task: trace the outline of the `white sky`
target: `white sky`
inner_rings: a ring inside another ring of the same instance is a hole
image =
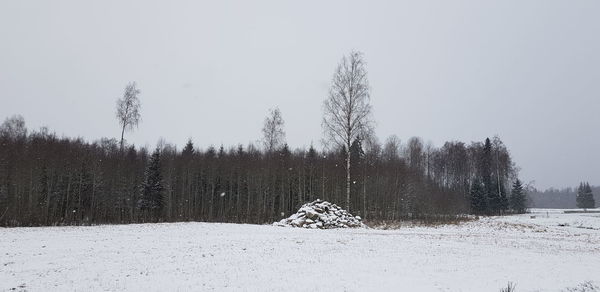
[[[127,135],[128,140],[138,145],[154,145],[160,137],[181,146],[189,136],[200,146],[245,143],[259,139],[263,120],[269,107],[279,106],[285,119],[288,142],[293,147],[306,146],[321,139],[321,108],[334,68],[341,57],[353,49],[364,52],[367,60],[378,136],[382,140],[394,133],[404,141],[415,135],[440,146],[447,140],[475,141],[498,134],[509,148],[521,170],[522,178],[541,188],[577,185],[581,179],[600,185],[600,1],[487,1],[468,1],[31,1],[0,1],[0,118],[22,113],[30,129],[46,125],[60,135],[79,136],[92,140],[102,137],[118,137],[120,133],[114,114],[116,99],[121,96],[127,82],[136,80],[141,90],[143,120],[138,130]]]

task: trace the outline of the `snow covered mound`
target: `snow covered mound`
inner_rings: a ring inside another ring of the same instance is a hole
[[[318,228],[324,229],[337,228],[350,228],[365,227],[359,216],[353,216],[348,212],[335,204],[317,199],[313,202],[304,204],[298,211],[298,212],[285,219],[273,224],[277,226],[285,226],[311,228],[313,229]]]

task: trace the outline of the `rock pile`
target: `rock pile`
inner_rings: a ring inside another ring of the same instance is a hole
[[[304,204],[297,212],[289,217],[273,224],[277,226],[285,226],[309,228],[315,229],[318,228],[324,229],[337,228],[348,228],[365,227],[359,216],[353,216],[348,212],[335,204],[317,199],[313,202]]]

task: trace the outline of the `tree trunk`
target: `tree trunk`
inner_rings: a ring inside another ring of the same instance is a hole
[[[363,176],[363,206],[362,219],[364,219],[367,217],[367,213],[366,192],[366,171],[364,171]],[[366,169],[366,166],[365,167]]]
[[[347,176],[346,177],[346,210],[350,212],[350,183],[351,185],[350,179],[351,181],[350,172],[350,161],[351,157],[350,153],[350,144],[348,144],[347,151],[347,155],[346,172]]]
[[[322,170],[321,187],[321,199],[324,200],[325,198],[325,162],[323,162],[322,165]]]
[[[66,193],[65,208],[63,222],[67,220],[68,218],[69,206],[69,202],[71,183],[71,174],[69,174],[68,182],[67,187]]]
[[[96,173],[94,172],[92,179],[92,190],[90,203],[90,207],[89,214],[90,224],[94,223],[95,221],[95,216],[94,218],[95,212],[95,202],[96,182]]]
[[[123,150],[124,142],[124,135],[125,125],[123,125],[122,130],[121,138],[120,143],[120,148],[121,152]]]

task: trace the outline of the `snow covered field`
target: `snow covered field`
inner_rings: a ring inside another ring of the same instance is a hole
[[[402,228],[397,230],[354,229],[332,230],[315,230],[253,225],[197,223],[153,224],[84,227],[0,228],[0,290],[15,291],[109,291],[121,290],[142,291],[257,290],[328,291],[498,291],[510,281],[516,284],[516,291],[561,291],[587,281],[600,285],[600,214],[564,214],[557,210],[534,210],[533,214],[487,218],[458,225]]]

